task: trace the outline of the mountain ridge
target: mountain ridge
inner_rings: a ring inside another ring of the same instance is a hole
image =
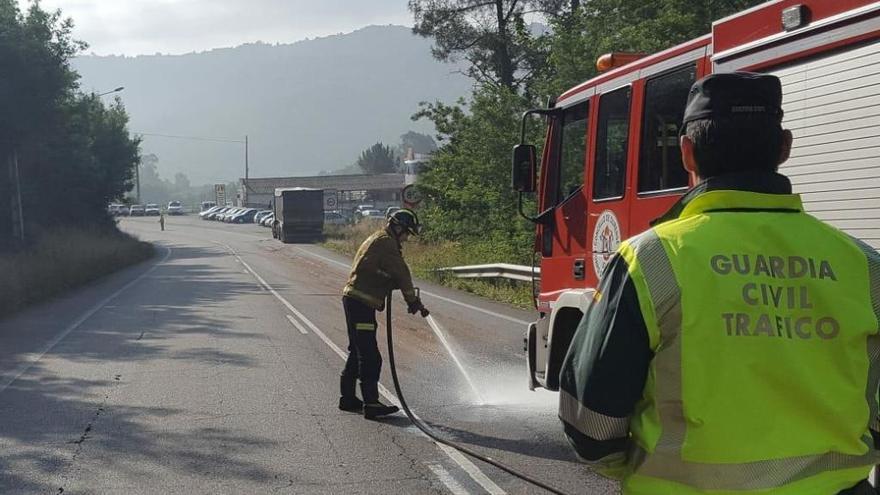
[[[420,101],[451,101],[470,92],[471,82],[459,73],[460,67],[437,62],[430,55],[430,41],[416,36],[405,26],[368,26],[357,31],[283,44],[254,43],[175,55],[88,55],[75,58],[72,66],[80,73],[82,90],[98,92],[122,85],[127,89],[119,94],[131,117],[129,129],[135,133],[243,140],[248,135],[250,171],[252,177],[311,175],[343,168],[354,162],[361,151],[378,141],[394,146],[407,130],[433,134],[431,123],[410,121]],[[161,176],[169,178],[178,172],[186,173],[193,184],[225,182],[244,176],[244,146],[239,144],[144,135],[143,154],[157,154]]]

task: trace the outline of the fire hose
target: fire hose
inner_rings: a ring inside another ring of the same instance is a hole
[[[386,328],[389,360],[391,373],[398,400],[405,414],[414,425],[430,438],[437,442],[450,447],[462,453],[489,464],[526,482],[557,495],[568,495],[567,493],[508,466],[488,456],[478,453],[471,449],[453,441],[442,438],[413,414],[408,405],[403,394],[397,373],[394,354],[393,335],[391,311],[392,307],[392,299],[390,291],[386,299]],[[424,312],[423,316],[428,315]]]

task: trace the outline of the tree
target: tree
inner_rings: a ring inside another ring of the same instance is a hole
[[[434,140],[431,136],[411,131],[408,132],[400,136],[401,142],[399,148],[400,155],[405,156],[410,149],[415,153],[425,155],[433,153],[437,148],[436,142]]]
[[[16,0],[0,0],[0,64],[5,75],[0,80],[0,190],[0,247],[10,248],[8,233],[15,224],[8,199],[18,187],[9,183],[7,169],[10,157],[17,157],[22,208],[27,241],[34,241],[41,231],[56,225],[96,225],[112,228],[113,224],[105,212],[106,203],[118,198],[131,187],[131,175],[138,160],[140,140],[130,138],[127,128],[128,117],[119,99],[108,107],[96,95],[79,93],[77,85],[78,74],[70,68],[70,59],[87,45],[71,38],[73,25],[71,19],[63,19],[60,11],[44,12],[38,2],[33,2],[25,13],[20,12]]]
[[[357,161],[357,165],[364,173],[369,174],[393,173],[398,171],[400,167],[400,159],[395,154],[391,147],[383,145],[380,141],[363,151]]]
[[[408,6],[414,17],[413,33],[426,37],[432,37],[435,44],[432,50],[434,57],[442,61],[454,61],[462,58],[468,62],[467,74],[480,83],[516,90],[524,86],[542,71],[545,53],[541,43],[536,43],[524,18],[529,14],[543,14],[550,17],[555,17],[567,11],[564,6],[567,2],[560,0],[409,0]],[[572,7],[578,2],[571,2]]]

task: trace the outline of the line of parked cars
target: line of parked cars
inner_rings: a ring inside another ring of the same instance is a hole
[[[128,205],[115,203],[110,203],[107,208],[108,213],[114,216],[159,216],[161,213],[161,208],[159,204],[151,203],[145,205],[137,204]],[[170,201],[166,208],[166,213],[170,215],[182,215],[185,213],[181,201]]]
[[[218,206],[214,206],[200,213],[200,217],[204,220],[210,220],[221,221],[227,223],[235,223],[239,224],[248,223],[255,223],[267,226],[271,226],[271,220],[274,220],[274,213],[270,210],[262,210],[257,208]]]
[[[237,224],[253,223],[271,228],[275,219],[274,211],[256,208],[225,206],[211,206],[199,213],[201,220],[211,220]],[[337,211],[324,211],[324,225],[346,225],[363,221],[384,221],[390,213],[400,208],[392,206],[384,212],[373,207],[357,208],[353,217],[344,215]]]

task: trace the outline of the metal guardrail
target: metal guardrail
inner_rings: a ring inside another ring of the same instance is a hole
[[[528,266],[498,263],[492,264],[474,265],[451,267],[437,269],[438,272],[449,272],[459,278],[503,278],[513,280],[530,282],[535,277],[536,279],[540,278],[540,268]]]

